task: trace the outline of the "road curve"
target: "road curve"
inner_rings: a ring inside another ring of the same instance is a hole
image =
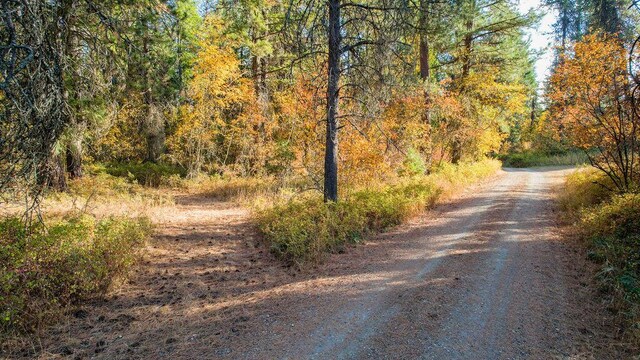
[[[335,279],[318,279],[281,294],[278,320],[245,331],[253,340],[236,339],[242,348],[234,347],[233,354],[242,358],[335,359],[395,359],[400,358],[457,359],[583,358],[608,356],[606,351],[599,355],[591,340],[595,330],[589,328],[595,319],[590,319],[580,297],[580,288],[585,286],[576,274],[575,257],[557,235],[552,188],[560,183],[567,169],[540,168],[536,169],[506,169],[501,177],[489,186],[477,188],[461,200],[455,201],[409,227],[379,237],[371,242],[391,241],[395,245],[381,252],[365,254],[360,265]]]

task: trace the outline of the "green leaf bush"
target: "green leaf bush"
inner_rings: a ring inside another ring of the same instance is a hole
[[[66,306],[75,304],[80,300],[103,294],[118,279],[123,279],[138,257],[141,248],[150,235],[152,228],[148,219],[113,217],[100,220],[88,215],[73,215],[54,221],[46,227],[40,223],[27,229],[18,217],[8,217],[0,220],[0,329],[4,333],[33,331],[53,318]]]
[[[143,186],[158,187],[162,185],[170,185],[178,179],[186,177],[186,171],[184,168],[168,164],[145,162],[143,163],[109,163],[104,167],[104,171],[108,174],[113,176],[127,178]]]

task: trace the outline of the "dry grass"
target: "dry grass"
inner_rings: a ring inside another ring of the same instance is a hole
[[[640,195],[632,193],[618,194],[608,191],[606,187],[612,188],[611,181],[601,172],[592,168],[583,168],[569,175],[560,196],[560,204],[569,218],[574,224],[574,233],[588,244],[588,258],[601,266],[597,275],[603,294],[610,299],[610,308],[615,309],[628,325],[627,334],[637,346],[640,346]]]

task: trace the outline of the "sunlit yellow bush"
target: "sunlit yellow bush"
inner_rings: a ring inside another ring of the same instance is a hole
[[[380,185],[350,192],[345,199],[337,203],[324,203],[319,195],[299,199],[295,199],[258,211],[259,227],[274,254],[289,263],[299,265],[305,262],[317,260],[329,252],[341,251],[346,244],[359,242],[367,235],[398,225],[429,208],[445,194],[492,175],[500,168],[500,162],[495,160],[487,160],[476,163],[457,165],[442,165],[433,175],[424,175],[401,179],[391,185]]]
[[[607,187],[611,188],[610,181],[605,174],[594,168],[588,167],[584,167],[568,175],[565,180],[565,184],[559,195],[559,202],[562,208],[570,214],[578,214],[580,210],[589,207],[596,205],[608,199],[611,195]]]

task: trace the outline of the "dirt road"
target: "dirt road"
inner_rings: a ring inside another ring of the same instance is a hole
[[[200,199],[185,199],[174,214],[169,214],[144,263],[130,284],[104,301],[94,302],[43,340],[44,357],[228,359],[479,359],[614,358],[629,357],[616,346],[615,328],[609,314],[605,313],[591,282],[592,273],[580,247],[560,238],[556,223],[552,190],[568,170],[546,168],[505,171],[490,183],[472,188],[460,197],[391,232],[374,237],[362,245],[331,256],[323,265],[301,272],[283,267],[271,257],[249,226],[246,213],[236,208],[210,204]]]

